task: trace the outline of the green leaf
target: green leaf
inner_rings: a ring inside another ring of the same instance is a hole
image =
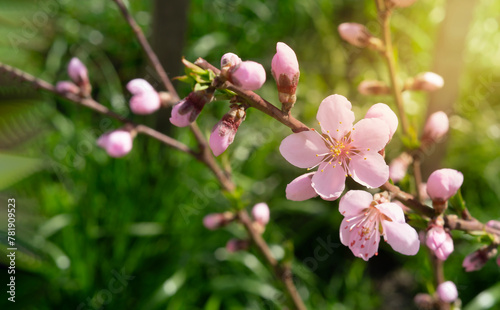
[[[43,161],[39,159],[36,159],[24,157],[5,154],[0,154],[0,175],[2,176],[0,179],[0,190],[6,189],[21,180],[39,171],[43,166]]]

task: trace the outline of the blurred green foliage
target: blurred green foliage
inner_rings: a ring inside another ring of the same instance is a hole
[[[282,289],[254,250],[231,254],[223,248],[229,238],[245,238],[245,231],[236,224],[210,233],[201,224],[204,214],[225,211],[231,207],[207,168],[187,156],[141,136],[135,139],[133,152],[123,159],[110,159],[94,142],[101,133],[121,125],[116,122],[50,95],[42,94],[4,78],[0,90],[0,198],[16,198],[17,240],[16,309],[90,309],[92,303],[105,301],[108,309],[280,309],[284,299]],[[234,142],[220,160],[231,164],[235,181],[241,189],[246,206],[265,200],[271,206],[271,221],[264,235],[278,259],[284,255],[286,244],[291,241],[295,250],[294,268],[297,286],[310,309],[409,309],[415,294],[433,288],[432,274],[424,245],[417,257],[402,256],[383,243],[378,256],[365,263],[340,244],[338,203],[315,199],[304,202],[286,201],[284,193],[286,184],[303,172],[283,161],[277,147],[290,130],[257,111],[251,109]],[[382,60],[374,53],[349,46],[337,36],[337,24],[350,21],[364,24],[377,35],[374,1],[224,0],[191,0],[189,12],[189,24],[184,54],[189,61],[201,56],[216,65],[224,52],[236,52],[241,58],[261,62],[267,70],[269,81],[258,93],[275,103],[278,98],[269,70],[276,42],[284,41],[296,51],[301,69],[298,100],[293,113],[307,124],[313,124],[318,104],[331,93],[347,95],[358,118],[377,100],[392,104],[391,97],[371,98],[358,95],[355,88],[364,79],[388,80]],[[0,60],[54,82],[68,78],[64,68],[71,57],[78,56],[89,68],[96,100],[128,116],[126,81],[144,74],[147,61],[112,0],[1,1],[0,19]],[[500,218],[499,104],[500,60],[499,1],[480,0],[467,40],[466,67],[451,122],[452,130],[445,165],[462,171],[466,177],[462,192],[473,215],[484,221]],[[419,0],[413,7],[397,11],[392,22],[402,77],[431,69],[436,30],[445,16],[444,1]],[[464,305],[472,301],[468,309],[486,309],[499,302],[498,267],[491,261],[479,272],[465,273],[460,266],[464,256],[477,248],[474,237],[456,233],[455,251],[446,262],[446,277],[456,283]],[[206,107],[198,121],[206,135],[228,109],[228,102],[215,102]],[[152,1],[130,1],[131,10],[146,32],[150,33]],[[405,95],[413,123],[421,124],[426,108],[424,94]],[[194,147],[195,143],[187,130],[171,128],[169,134]],[[6,206],[1,203],[2,242],[6,240]],[[397,135],[388,151],[389,158],[396,156],[401,146]],[[134,120],[155,126],[156,118],[129,115]],[[50,12],[50,20],[35,19],[39,11]],[[27,41],[15,48],[14,37]],[[3,293],[0,305],[11,307]],[[39,25],[31,29],[25,27],[37,20]],[[5,253],[1,253],[0,262],[7,264]],[[132,276],[126,282],[120,273]],[[181,87],[183,96],[189,91]]]

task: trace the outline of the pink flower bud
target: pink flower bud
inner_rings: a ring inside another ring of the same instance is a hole
[[[393,160],[391,162],[389,165],[389,175],[392,180],[397,183],[398,182],[403,179],[406,175],[408,168],[412,161],[412,158],[408,153],[404,152],[397,157]]]
[[[73,94],[78,95],[80,92],[80,88],[76,85],[73,83],[69,81],[61,81],[56,83],[56,91],[61,94]]]
[[[448,132],[449,128],[449,123],[447,115],[443,111],[439,111],[430,115],[426,122],[421,140],[425,144],[434,143],[439,141]]]
[[[262,87],[266,79],[266,73],[263,66],[257,62],[251,61],[244,61],[240,64],[230,71],[230,75],[229,79],[235,85],[247,90],[256,90]]]
[[[212,230],[218,229],[226,224],[226,220],[224,214],[220,213],[214,213],[206,215],[203,219],[203,224],[207,229]]]
[[[343,23],[338,26],[338,30],[341,37],[343,39],[352,45],[363,48],[368,46],[372,43],[370,42],[373,37],[365,26],[357,23]]]
[[[367,80],[361,82],[358,87],[358,92],[362,94],[363,95],[381,95],[390,94],[391,90],[390,89],[385,83],[378,81]]]
[[[391,0],[391,1],[395,6],[400,7],[407,7],[413,4],[417,0]]]
[[[438,285],[437,290],[437,294],[440,300],[444,301],[445,302],[450,303],[454,301],[458,298],[458,292],[455,284],[451,281],[447,281]]]
[[[376,118],[383,120],[387,124],[389,128],[389,141],[396,131],[398,126],[398,118],[389,106],[383,103],[378,103],[369,108],[365,116],[365,119]]]
[[[173,107],[171,113],[170,122],[174,125],[178,127],[184,127],[188,126],[197,119],[198,116],[205,105],[210,102],[213,98],[213,90],[208,89],[206,90],[194,91],[190,93],[187,97],[183,99],[177,104]]]
[[[443,78],[439,75],[435,73],[431,72],[426,72],[418,74],[409,85],[407,85],[407,89],[413,90],[417,90],[429,92],[435,91],[442,88],[444,86],[444,82]]]
[[[129,131],[121,130],[116,130],[103,134],[97,141],[97,145],[102,148],[105,149],[109,156],[117,158],[122,157],[126,155],[131,151],[133,144],[133,139],[131,134]]]
[[[447,201],[451,197],[456,194],[463,182],[463,175],[461,172],[451,169],[440,169],[433,172],[429,177],[427,183],[427,192],[430,198],[434,201]]]
[[[496,246],[486,246],[466,256],[464,260],[462,265],[465,269],[466,272],[476,271],[481,269],[486,263],[490,259],[496,256],[498,252]]]
[[[295,179],[287,185],[286,190],[286,198],[293,201],[303,201],[318,196],[318,195],[311,185],[312,181],[311,181],[313,176],[315,172],[310,172],[312,173],[307,173],[300,176]]]
[[[252,209],[252,215],[255,221],[265,226],[269,221],[270,217],[270,211],[268,205],[265,203],[259,203],[255,205],[254,205]]]
[[[227,243],[226,246],[226,250],[231,253],[233,253],[239,251],[248,249],[250,244],[249,245],[249,241],[245,240],[234,239],[230,239]]]
[[[439,260],[445,261],[449,255],[453,252],[454,248],[453,241],[450,235],[446,232],[442,226],[434,226],[428,230],[426,238],[426,244],[434,253]]]
[[[495,229],[500,230],[500,221],[492,220],[491,220],[487,222],[486,225],[487,226]]]
[[[227,53],[223,55],[221,59],[221,67],[222,69],[227,68],[227,69],[232,68],[240,64],[242,61],[236,54],[232,53]]]
[[[209,141],[209,145],[214,155],[218,156],[224,152],[233,141],[236,133],[241,123],[245,118],[246,114],[245,109],[236,105],[231,108],[231,109],[214,127],[211,133]]]
[[[149,114],[153,113],[159,109],[161,105],[160,96],[154,89],[146,80],[142,79],[134,79],[127,84],[127,88],[133,95],[130,101],[130,107],[133,113],[142,115]]]
[[[89,84],[88,73],[86,66],[77,58],[75,57],[73,58],[72,58],[68,65],[68,73],[71,79],[74,83],[80,87],[81,87],[85,86]]]
[[[286,107],[287,111],[292,107],[296,100],[295,94],[300,74],[298,61],[295,53],[289,46],[282,42],[278,42],[276,48],[277,52],[272,59],[272,74],[277,84],[280,102],[287,106]]]

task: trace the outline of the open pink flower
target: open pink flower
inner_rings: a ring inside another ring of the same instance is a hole
[[[385,122],[377,118],[363,119],[353,126],[354,114],[351,110],[351,103],[344,97],[340,95],[333,95],[324,99],[320,105],[317,116],[323,134],[318,133],[314,129],[292,134],[285,138],[280,145],[280,151],[287,161],[300,168],[308,168],[308,170],[318,167],[318,172],[314,174],[311,180],[311,185],[318,194],[324,199],[337,199],[344,189],[346,177],[350,176],[357,182],[368,187],[379,187],[389,179],[389,169],[383,158],[378,152],[383,149],[389,140],[389,129]]]
[[[420,243],[416,230],[406,223],[403,211],[397,204],[388,202],[384,203],[380,203],[374,200],[373,196],[368,192],[357,190],[351,190],[345,194],[340,201],[339,208],[340,213],[345,217],[341,224],[340,231],[340,239],[342,243],[350,248],[354,255],[363,259],[366,261],[374,255],[378,254],[378,248],[381,234],[385,241],[396,251],[406,255],[414,255],[418,252]]]

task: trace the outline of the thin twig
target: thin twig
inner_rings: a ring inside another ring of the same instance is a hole
[[[293,282],[293,276],[290,267],[279,264],[277,260],[273,256],[267,244],[260,234],[253,228],[252,222],[245,210],[240,210],[237,215],[238,219],[246,228],[252,241],[262,254],[267,262],[273,269],[275,276],[284,284],[289,296],[293,302],[297,310],[307,310]]]
[[[401,121],[402,129],[405,136],[409,133],[409,127],[408,120],[405,113],[404,108],[402,97],[402,89],[397,77],[396,66],[394,58],[394,53],[392,43],[390,28],[390,23],[391,9],[387,8],[383,9],[381,4],[378,2],[376,2],[379,16],[379,18],[383,33],[383,37],[382,39],[385,45],[385,49],[382,53],[386,62],[388,67],[391,84],[392,91],[398,111]]]
[[[134,32],[138,40],[149,59],[155,70],[160,77],[165,87],[176,101],[180,99],[177,93],[168,76],[155,53],[146,38],[142,30],[133,18],[125,5],[122,0],[113,0],[117,5],[122,13],[127,22],[130,26]]]
[[[187,146],[180,142],[147,126],[133,123],[132,121],[112,111],[98,102],[90,98],[84,98],[74,94],[68,93],[62,94],[57,92],[55,86],[41,79],[37,78],[26,72],[2,63],[0,63],[0,70],[14,79],[18,79],[21,81],[31,84],[34,88],[45,90],[92,110],[120,121],[126,124],[133,126],[137,132],[150,136],[171,147],[191,155],[197,154]]]

